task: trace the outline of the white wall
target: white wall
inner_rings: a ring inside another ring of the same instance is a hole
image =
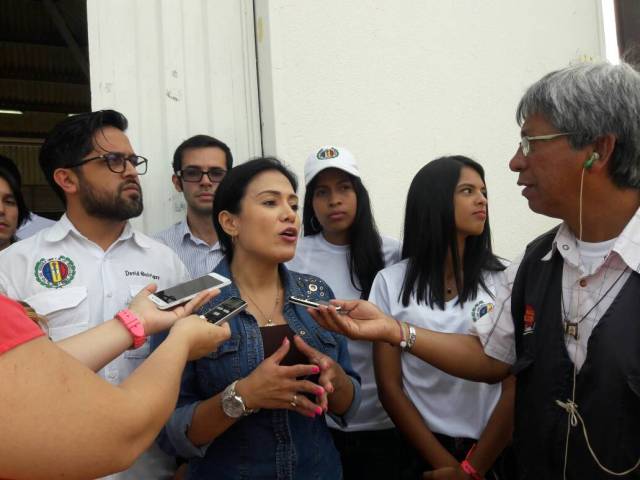
[[[333,143],[347,147],[357,156],[382,232],[400,237],[406,193],[412,177],[425,162],[445,154],[466,154],[485,165],[490,196],[490,212],[496,252],[511,259],[528,241],[557,222],[530,212],[507,165],[519,142],[519,129],[515,122],[515,107],[526,87],[548,72],[578,60],[603,56],[599,0],[512,0],[344,1],[256,0],[260,89],[265,153],[278,155],[301,175],[305,157],[319,145]]]
[[[130,123],[128,134],[137,153],[149,158],[149,171],[142,179],[145,207],[143,216],[133,222],[137,227],[149,232],[156,232],[184,215],[182,195],[175,192],[171,183],[171,161],[173,152],[180,142],[195,134],[205,133],[219,138],[228,144],[238,159],[244,159],[261,153],[257,81],[252,0],[87,0],[92,103],[92,109],[111,108],[124,112]]]

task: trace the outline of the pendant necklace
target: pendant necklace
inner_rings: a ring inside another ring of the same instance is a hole
[[[606,291],[585,314],[576,321],[572,322],[568,319],[569,313],[565,309],[564,298],[564,294],[561,294],[561,304],[563,316],[563,325],[564,333],[573,337],[577,341],[579,337],[579,331],[578,333],[579,324],[593,311],[610,292],[627,271],[628,267],[626,267]],[[606,279],[606,271],[601,289],[601,291]]]
[[[275,315],[276,310],[279,303],[279,298],[280,290],[279,281],[276,284],[276,294],[274,306],[269,316],[267,316],[248,292],[243,289],[243,292],[260,313],[266,322],[264,326],[269,327],[274,326],[273,320],[273,316]]]

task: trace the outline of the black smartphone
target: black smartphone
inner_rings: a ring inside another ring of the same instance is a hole
[[[240,298],[232,296],[226,299],[219,304],[215,306],[210,310],[200,316],[204,318],[209,322],[215,325],[219,325],[230,320],[234,316],[245,309],[246,309],[247,303]]]
[[[306,307],[317,308],[322,305],[331,306],[330,302],[324,301],[316,301],[298,297],[294,296],[290,296],[289,299],[290,302],[296,304]],[[341,308],[338,306],[334,306],[337,312],[341,313]]]

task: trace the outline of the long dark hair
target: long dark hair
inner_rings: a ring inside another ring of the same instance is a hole
[[[349,230],[350,245],[349,250],[349,272],[352,285],[361,292],[361,298],[368,298],[375,275],[385,266],[381,239],[372,213],[369,195],[360,178],[347,173],[356,194],[357,204],[355,218]],[[304,237],[322,232],[322,227],[316,217],[313,208],[313,198],[317,184],[318,174],[309,183],[306,188],[303,212]]]
[[[294,191],[297,191],[297,180],[295,175],[277,159],[273,157],[261,157],[243,163],[229,170],[219,185],[216,191],[212,217],[213,222],[219,241],[221,249],[230,263],[233,256],[233,245],[231,237],[223,229],[218,219],[220,212],[227,210],[234,215],[240,213],[240,204],[245,195],[247,187],[256,176],[266,171],[276,171],[282,173],[290,183]]]
[[[463,167],[469,167],[476,171],[484,181],[484,171],[480,164],[464,156],[450,156],[439,158],[422,167],[414,177],[409,190],[406,204],[402,258],[409,260],[400,294],[403,305],[408,306],[411,295],[415,294],[417,303],[427,302],[432,309],[435,303],[442,310],[445,305],[445,288],[444,284],[445,262],[450,249],[460,305],[477,297],[479,285],[490,294],[482,275],[483,270],[498,271],[506,268],[492,251],[489,221],[488,216],[482,233],[477,236],[468,236],[465,241],[464,256],[461,260],[458,248],[454,206],[454,193]]]

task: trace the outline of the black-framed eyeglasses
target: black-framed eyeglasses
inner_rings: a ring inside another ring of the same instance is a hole
[[[227,170],[215,167],[207,170],[203,170],[195,166],[193,167],[187,167],[177,172],[176,175],[184,181],[189,182],[200,182],[205,174],[206,174],[209,179],[212,183],[218,183],[222,181],[227,172]]]
[[[148,161],[147,158],[134,154],[127,155],[122,153],[110,152],[102,155],[85,159],[73,165],[66,166],[69,168],[78,167],[94,160],[101,160],[105,161],[109,170],[115,173],[122,173],[126,170],[127,161],[134,167],[138,175],[144,175],[147,171],[147,165]]]

